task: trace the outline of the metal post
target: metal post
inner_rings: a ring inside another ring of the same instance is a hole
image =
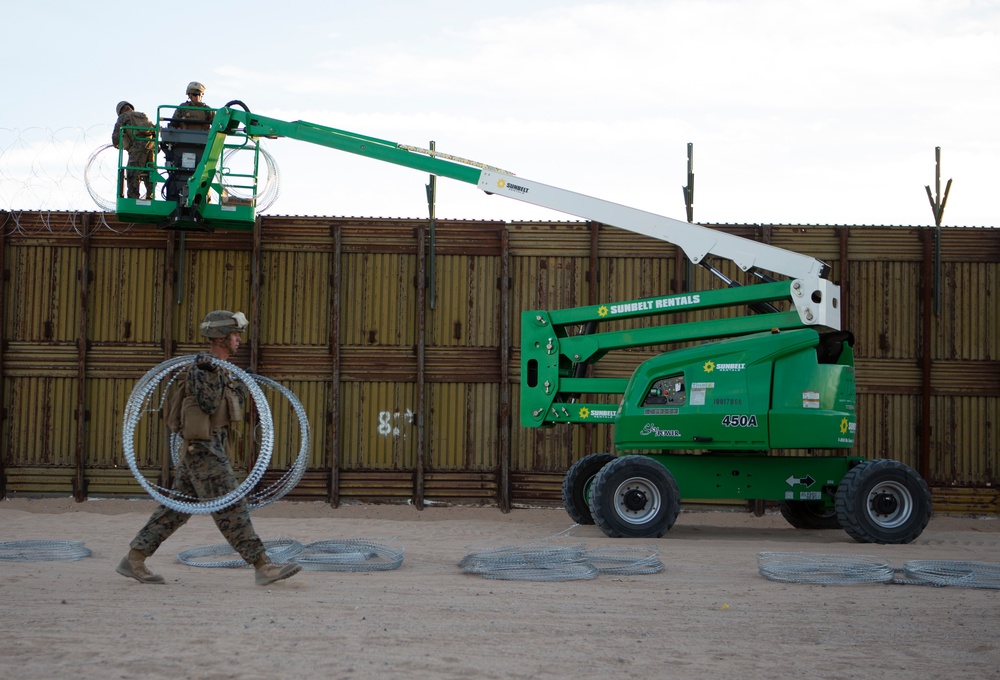
[[[88,298],[90,275],[90,251],[89,247],[90,215],[85,213],[82,217],[83,225],[81,263],[78,275],[80,284],[78,334],[77,342],[78,354],[76,427],[76,456],[73,486],[74,499],[79,503],[87,499],[87,482],[85,477],[86,440],[87,436],[86,423],[90,413],[86,407],[86,382],[88,342],[87,331],[89,317]]]
[[[935,317],[940,314],[942,294],[941,285],[941,225],[946,204],[952,182],[950,178],[946,185],[944,197],[941,196],[940,178],[941,162],[941,147],[935,147],[935,194],[931,194],[930,186],[924,185],[930,202],[935,222],[934,249],[934,264],[933,279],[934,283],[933,296],[933,310]]]
[[[328,431],[326,439],[326,456],[329,472],[327,501],[334,508],[339,507],[339,465],[340,459],[339,436],[339,396],[341,369],[340,340],[341,251],[342,230],[336,225],[331,225],[331,233],[333,240],[333,252],[331,257],[330,292],[329,312],[330,316],[329,343],[332,365],[327,402],[327,419]]]
[[[425,186],[429,211],[429,251],[428,266],[429,306],[431,310],[435,309],[436,300],[435,291],[435,258],[436,236],[436,175],[431,174],[429,178],[429,183]],[[432,140],[430,144],[431,157],[435,157],[436,142]]]
[[[4,396],[5,372],[4,358],[7,340],[3,333],[6,326],[6,282],[7,278],[6,263],[6,223],[10,213],[0,210],[0,501],[7,497],[7,488],[6,467],[4,457],[7,449],[6,435],[7,409]]]
[[[425,433],[424,422],[426,379],[426,316],[427,294],[426,268],[427,264],[425,227],[419,226],[417,230],[417,273],[416,277],[417,297],[417,350],[416,403],[417,437],[416,464],[413,503],[418,510],[424,509],[424,459]],[[428,186],[429,200],[432,189]]]
[[[499,505],[502,512],[509,513],[512,508],[511,462],[511,392],[509,367],[511,356],[511,310],[510,249],[509,228],[506,224],[501,231],[500,312],[500,419],[499,425],[500,465]]]

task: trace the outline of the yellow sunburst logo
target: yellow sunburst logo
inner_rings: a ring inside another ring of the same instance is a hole
[[[714,371],[715,367],[715,362],[710,360],[703,365],[703,368],[706,373],[710,373]]]
[[[505,188],[507,182],[503,179],[499,179],[497,183],[497,187],[501,189]]]
[[[609,308],[605,305],[601,305],[598,310],[598,315],[601,317],[606,317],[609,312]]]
[[[580,417],[585,419],[589,417],[590,412],[588,408],[586,407],[582,407],[579,411],[579,415]]]
[[[845,416],[840,423],[840,430],[841,434],[847,434],[849,427],[849,421]]]

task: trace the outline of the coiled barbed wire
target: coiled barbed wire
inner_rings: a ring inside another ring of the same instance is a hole
[[[913,560],[904,563],[903,571],[907,578],[918,581],[940,586],[956,586],[973,588],[1000,589],[1000,564],[974,561],[926,560]]]
[[[533,545],[502,547],[473,552],[465,556],[458,564],[464,573],[478,575],[486,578],[504,580],[557,581],[589,579],[597,578],[599,572],[596,566],[584,558],[585,549],[583,544],[568,546],[543,546]]]
[[[654,547],[643,548],[635,546],[624,546],[626,547],[601,548],[585,551],[584,558],[596,566],[600,574],[617,575],[640,575],[660,573],[664,570],[665,566],[659,558],[659,551]]]
[[[215,544],[188,549],[180,552],[177,556],[178,561],[189,566],[213,568],[239,568],[251,566],[228,544]],[[270,539],[262,541],[265,547],[265,553],[272,562],[279,564],[285,564],[303,551],[303,545],[293,539]],[[208,557],[220,557],[226,559],[207,560]]]
[[[892,568],[887,561],[867,556],[761,552],[758,556],[758,564],[761,575],[770,580],[792,583],[837,584],[879,583],[905,585],[959,586],[964,587],[1000,589],[1000,564],[970,561],[934,560],[913,560],[906,562],[902,568]]]
[[[278,392],[287,399],[299,422],[300,438],[300,449],[293,465],[287,470],[273,483],[266,488],[251,492],[246,496],[248,511],[252,512],[277,501],[293,489],[301,479],[307,469],[311,445],[311,432],[307,414],[302,404],[293,392],[274,380],[257,374],[248,374],[258,385]],[[179,433],[171,433],[170,441],[172,461],[175,467],[179,465],[183,438]],[[176,378],[176,373],[162,391],[163,396],[160,403],[161,410],[170,385]]]
[[[263,540],[268,557],[274,562],[283,563],[295,560],[304,570],[353,572],[386,571],[395,569],[402,565],[405,550],[367,539],[332,539],[303,544],[292,539]],[[188,549],[176,555],[179,561],[190,566],[233,568],[249,566],[228,544],[217,544]],[[205,560],[206,557],[226,557],[221,560]]]
[[[52,540],[18,540],[0,542],[0,561],[73,561],[92,556],[92,551],[84,546],[84,541]]]
[[[123,451],[127,462],[138,482],[152,497],[165,507],[188,514],[208,514],[229,507],[248,495],[261,479],[269,464],[272,454],[274,442],[272,416],[269,405],[256,381],[248,374],[235,365],[211,356],[212,364],[228,370],[246,386],[256,406],[261,426],[261,439],[257,461],[243,482],[234,490],[222,496],[210,499],[196,499],[152,483],[139,470],[135,455],[134,440],[136,426],[143,415],[152,409],[146,407],[147,401],[164,378],[168,376],[174,376],[179,369],[194,363],[197,355],[187,355],[166,360],[148,371],[136,384],[127,402],[123,419],[122,438]]]
[[[476,574],[488,578],[508,580],[557,581],[588,579],[596,578],[599,574],[620,575],[657,574],[665,568],[659,557],[659,551],[654,547],[628,546],[588,550],[583,542],[560,546],[557,541],[567,538],[570,532],[578,526],[574,524],[562,532],[522,545],[488,547],[471,551],[458,564],[464,573]]]
[[[359,572],[364,571],[385,571],[397,569],[402,564],[404,557],[404,547],[397,548],[375,541],[364,539],[332,539],[313,542],[305,545],[302,552],[296,557],[296,561],[306,570],[339,571]]]
[[[758,556],[758,565],[760,574],[769,580],[782,582],[826,584],[890,583],[894,575],[894,569],[884,560],[864,555],[839,555],[792,552],[761,552]]]

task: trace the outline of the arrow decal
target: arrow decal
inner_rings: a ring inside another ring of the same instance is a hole
[[[791,476],[785,480],[788,484],[788,485],[793,487],[797,485],[803,485],[807,488],[811,487],[815,482],[815,481],[812,477],[807,475],[807,476],[802,478],[798,478]]]

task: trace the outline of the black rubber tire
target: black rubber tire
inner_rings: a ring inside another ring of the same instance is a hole
[[[931,516],[931,495],[927,484],[913,469],[898,461],[887,459],[878,459],[861,463],[849,471],[840,482],[835,501],[838,519],[843,529],[859,543],[900,544],[910,543],[918,537],[927,525]]]
[[[578,524],[585,525],[594,524],[594,520],[590,509],[589,502],[591,487],[596,476],[605,465],[616,459],[614,455],[607,453],[595,453],[586,456],[572,465],[564,477],[562,487],[562,497],[565,510],[573,521]]]
[[[640,454],[615,458],[601,469],[593,483],[590,496],[590,510],[596,525],[609,537],[649,538],[663,536],[673,525],[680,510],[680,495],[675,478],[661,463]]]
[[[835,507],[828,507],[821,501],[792,501],[779,501],[779,509],[781,514],[790,525],[798,529],[824,530],[841,528]]]

